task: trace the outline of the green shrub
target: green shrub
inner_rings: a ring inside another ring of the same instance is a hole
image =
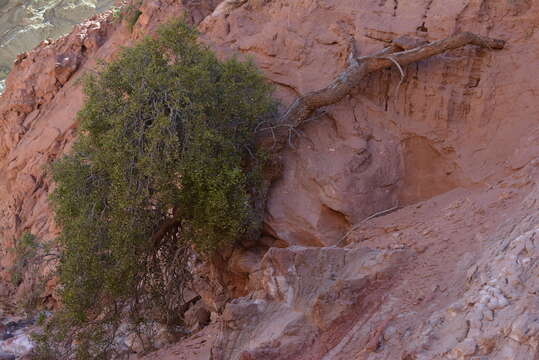
[[[16,286],[20,285],[23,279],[24,274],[33,263],[35,258],[36,258],[39,245],[36,241],[35,236],[28,232],[25,232],[20,238],[16,240],[14,246],[11,250],[15,257],[14,262],[9,271],[11,275],[11,282]]]
[[[118,11],[113,11],[113,19],[121,21],[125,19],[128,28],[131,33],[134,27],[142,13],[140,9],[142,2],[141,0],[131,0],[128,4],[124,4],[118,8]]]
[[[52,274],[44,274],[40,271],[45,263],[57,260],[57,255],[48,245],[38,240],[34,235],[29,232],[25,232],[15,241],[14,247],[9,250],[14,254],[14,261],[9,270],[11,277],[11,281],[14,286],[20,286],[24,279],[26,286],[18,302],[19,310],[29,313],[37,310],[46,282],[51,279]]]
[[[130,9],[132,10],[127,13],[127,23],[129,31],[132,32],[135,25],[142,13],[139,9]]]
[[[117,59],[86,80],[85,91],[87,100],[79,115],[79,136],[71,153],[51,166],[56,187],[51,197],[58,225],[63,229],[58,240],[62,251],[59,271],[63,309],[49,321],[47,332],[38,339],[42,358],[68,355],[58,353],[74,340],[78,345],[74,351],[77,359],[108,358],[114,349],[113,338],[119,324],[126,318],[136,327],[148,321],[159,321],[173,325],[181,322],[182,289],[189,278],[187,263],[193,247],[200,254],[208,254],[245,236],[256,236],[261,222],[260,192],[261,180],[260,172],[264,156],[255,150],[254,135],[256,126],[275,111],[270,88],[253,65],[235,60],[219,61],[212,52],[197,43],[197,34],[189,27],[178,21],[161,28],[156,39],[146,39],[133,48],[123,50]]]

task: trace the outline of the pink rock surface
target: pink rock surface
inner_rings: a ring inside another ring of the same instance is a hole
[[[12,259],[7,249],[23,231],[30,231],[43,241],[50,241],[57,233],[46,198],[51,184],[42,167],[69,149],[83,97],[78,79],[100,59],[109,59],[123,46],[151,32],[167,18],[189,9],[190,19],[200,24],[201,38],[222,56],[250,56],[276,88],[276,95],[286,107],[298,95],[323,87],[344,68],[351,34],[362,56],[372,53],[397,36],[409,35],[431,41],[464,30],[507,40],[506,49],[495,52],[468,46],[406,67],[403,81],[395,68],[371,75],[347,99],[325,109],[325,114],[309,122],[285,154],[284,175],[271,189],[266,216],[264,245],[229,251],[230,264],[207,274],[228,270],[225,287],[209,286],[204,278],[199,286],[203,299],[212,305],[214,323],[210,329],[145,359],[178,358],[207,359],[212,346],[214,359],[469,359],[482,356],[491,359],[534,359],[538,356],[536,240],[538,205],[539,106],[536,101],[539,79],[535,74],[539,56],[539,3],[523,0],[388,1],[384,0],[270,0],[226,0],[211,14],[218,1],[187,2],[185,6],[173,1],[145,1],[133,32],[100,16],[76,28],[72,34],[20,56],[0,101],[0,262],[5,280]],[[362,223],[370,215],[399,204],[400,210]],[[195,357],[187,348],[196,342],[202,350]],[[354,226],[355,230],[342,242],[343,235]]]
[[[500,53],[468,47],[438,56],[407,67],[403,83],[396,68],[372,75],[348,99],[326,109],[327,115],[307,125],[296,149],[288,151],[284,177],[274,188],[270,198],[266,223],[270,232],[291,244],[314,245],[331,245],[346,228],[373,213],[399,204],[404,205],[423,200],[461,186],[467,187],[487,183],[493,179],[507,174],[534,158],[537,152],[528,148],[536,139],[538,107],[533,105],[537,80],[527,75],[536,62],[535,22],[539,9],[530,2],[455,1],[448,3],[418,0],[406,2],[376,1],[294,1],[251,2],[226,14],[211,16],[202,21],[201,28],[210,43],[225,54],[240,53],[253,57],[264,73],[276,86],[279,97],[287,105],[297,96],[323,87],[344,68],[348,49],[347,41],[349,34],[355,38],[360,55],[367,55],[383,47],[384,41],[406,34],[432,41],[456,32],[467,30],[508,40],[508,47]]]

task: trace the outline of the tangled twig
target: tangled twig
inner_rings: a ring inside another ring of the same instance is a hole
[[[340,246],[343,241],[344,241],[354,232],[365,222],[377,217],[385,215],[397,210],[400,208],[398,201],[397,201],[396,205],[388,209],[383,210],[375,213],[367,217],[356,224],[340,239],[336,245],[336,246]]]

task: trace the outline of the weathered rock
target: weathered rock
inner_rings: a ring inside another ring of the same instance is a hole
[[[232,271],[238,273],[244,273],[248,274],[253,273],[259,270],[260,263],[264,254],[265,249],[258,249],[254,248],[249,250],[245,250],[238,248],[234,250],[232,255],[228,261],[228,268]]]
[[[188,329],[192,332],[199,330],[209,324],[210,320],[210,312],[207,310],[202,301],[197,301],[184,315],[185,323]]]
[[[408,256],[406,251],[378,251],[366,248],[351,249],[333,248],[310,248],[295,246],[284,249],[272,248],[265,255],[261,265],[262,278],[258,287],[263,289],[253,298],[249,297],[236,299],[227,304],[221,319],[223,331],[213,353],[214,359],[314,359],[321,354],[322,348],[327,347],[333,340],[324,338],[322,334],[330,329],[340,332],[346,332],[353,323],[353,318],[361,317],[374,310],[376,302],[380,300],[382,288],[391,286],[392,279],[391,275]]]
[[[220,280],[220,276],[214,273],[216,269],[212,266],[201,265],[195,269],[192,283],[192,287],[195,292],[201,296],[201,299],[207,309],[211,312],[221,312],[228,298],[226,290]]]
[[[15,360],[16,358],[16,356],[12,354],[8,353],[0,352],[0,360]]]
[[[375,250],[355,245],[343,249],[334,247],[271,249],[262,260],[258,289],[248,297],[236,299],[227,304],[220,321],[223,332],[212,352],[215,358],[236,359],[469,359],[485,357],[489,359],[528,359],[538,353],[538,329],[536,289],[537,267],[535,245],[539,223],[539,185],[529,184],[522,195],[509,201],[499,197],[507,187],[521,186],[521,179],[534,178],[539,172],[539,166],[534,165],[506,182],[480,192],[447,194],[417,206],[409,207],[364,227],[377,231],[378,235],[363,241],[366,246],[376,245],[387,250]],[[467,243],[472,230],[479,225],[484,235],[481,246],[476,248]],[[434,217],[428,226],[438,228],[437,232],[428,231],[417,219],[428,215]],[[426,251],[413,252],[411,244],[427,241],[432,243]],[[438,216],[448,210],[459,209],[462,215]],[[447,230],[451,232],[452,239],[438,240]],[[477,209],[483,206],[491,211],[490,217]],[[499,213],[500,205],[512,215]],[[450,224],[460,224],[457,232]],[[442,252],[443,257],[433,257]],[[391,224],[390,230],[383,224]],[[473,217],[464,221],[462,217]]]
[[[0,352],[8,354],[12,354],[18,357],[23,356],[27,354],[34,348],[34,345],[29,335],[30,334],[22,333],[6,340],[0,342]]]
[[[13,254],[7,250],[24,229],[35,235],[39,241],[49,242],[54,237],[56,231],[48,212],[47,196],[49,185],[44,173],[44,166],[58,156],[73,136],[73,120],[82,100],[82,95],[76,91],[67,91],[64,86],[97,49],[87,48],[85,44],[95,43],[101,45],[108,33],[113,27],[109,13],[97,16],[77,27],[73,33],[54,42],[42,42],[35,50],[20,56],[8,78],[8,88],[0,98],[0,164],[4,174],[0,179],[0,196],[3,200],[0,205],[0,229],[2,245],[0,264],[5,279],[10,276],[5,274],[13,260]],[[39,273],[27,273],[23,282],[27,289],[32,289],[28,285],[46,277],[54,268],[45,266]],[[69,93],[69,104],[65,106],[52,104],[66,98]]]
[[[525,105],[533,101],[529,95],[520,93],[516,104],[510,88],[534,89],[537,85],[526,76],[526,70],[502,53],[492,53],[466,48],[406,68],[407,77],[401,82],[399,71],[394,69],[370,77],[349,99],[325,109],[325,113],[302,129],[303,134],[286,156],[283,179],[276,184],[270,196],[266,226],[268,232],[292,245],[332,245],[353,224],[378,211],[401,205],[427,199],[455,188],[485,181],[494,174],[505,175],[508,169],[501,159],[508,159],[518,152],[517,167],[530,161],[538,150],[516,150],[524,139],[530,145],[536,137],[529,132],[537,109]],[[419,0],[397,5],[396,11],[388,1],[358,3],[335,1],[321,3],[305,0],[290,4],[285,1],[249,2],[224,13],[217,11],[202,22],[201,28],[209,43],[224,54],[239,53],[252,55],[266,75],[277,87],[277,95],[288,105],[296,96],[324,87],[345,65],[350,35],[354,37],[361,55],[367,55],[381,48],[388,41],[402,35],[430,40],[443,38],[457,29],[481,32],[488,27],[511,44],[507,52],[519,51],[519,63],[533,64],[532,15],[539,11],[535,5],[519,11],[518,15],[505,17],[503,13],[513,11],[512,1],[483,6],[480,1],[461,0],[445,6]],[[510,67],[515,78],[497,69]],[[506,121],[508,117],[520,119],[515,123]]]
[[[447,2],[412,0],[407,2],[330,0],[227,1],[208,17],[219,1],[181,2],[145,0],[132,33],[104,16],[95,18],[59,41],[42,43],[36,50],[19,56],[0,103],[0,236],[4,279],[13,258],[6,250],[22,231],[29,231],[48,242],[57,234],[46,199],[51,185],[42,167],[70,148],[73,139],[74,117],[84,101],[77,80],[86,68],[94,68],[96,58],[110,59],[121,45],[127,45],[155,29],[163,20],[188,8],[195,22],[201,21],[202,39],[222,56],[250,55],[276,89],[276,95],[286,105],[299,95],[325,86],[345,65],[350,35],[362,55],[369,55],[400,35],[431,41],[464,29],[508,40],[508,46],[498,54],[467,47],[406,67],[404,80],[394,68],[370,76],[349,98],[327,108],[300,130],[302,134],[283,155],[284,173],[270,193],[263,241],[243,245],[247,250],[229,250],[215,266],[198,269],[193,286],[223,330],[212,352],[215,359],[339,359],[506,359],[525,360],[537,357],[537,241],[539,129],[536,95],[539,83],[533,72],[537,64],[539,2],[462,0]],[[162,350],[153,359],[198,358],[189,346],[213,343],[218,327],[210,324],[211,332],[203,330],[168,352]],[[370,215],[398,206],[398,211],[371,219]],[[356,230],[341,239],[354,225]],[[261,259],[265,247],[272,247]]]
[[[0,1],[0,94],[3,90],[3,82],[13,63],[19,54],[28,51],[37,46],[40,41],[60,36],[71,31],[73,26],[95,14],[103,11],[112,6],[114,0],[73,0],[67,1],[55,0],[39,1],[35,0],[23,2],[11,0]]]

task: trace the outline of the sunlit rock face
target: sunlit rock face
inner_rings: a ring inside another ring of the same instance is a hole
[[[19,53],[27,51],[33,48],[41,41],[48,38],[55,38],[70,31],[73,26],[94,14],[105,10],[113,5],[114,0],[0,0],[0,92],[3,91],[5,77],[9,71],[14,60]]]

